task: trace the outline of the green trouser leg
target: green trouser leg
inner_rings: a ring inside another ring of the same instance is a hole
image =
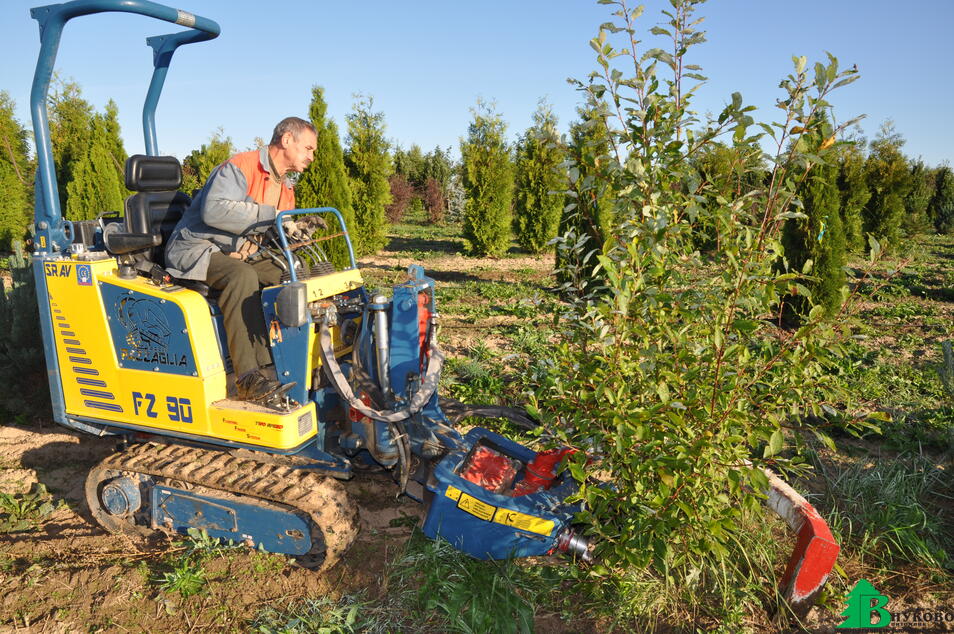
[[[260,287],[278,284],[282,271],[271,260],[264,258],[251,263],[230,257],[220,252],[214,252],[211,257],[205,282],[212,288],[221,291],[217,302],[222,312],[228,347],[236,378],[272,362],[267,340],[267,331],[262,311]]]

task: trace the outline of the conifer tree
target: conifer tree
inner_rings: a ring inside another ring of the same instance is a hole
[[[352,239],[355,244],[358,255],[372,254],[384,247],[387,241],[386,232],[388,224],[386,210],[391,201],[389,178],[393,171],[388,142],[385,137],[384,113],[373,111],[373,98],[358,96],[353,106],[353,111],[347,116],[348,134],[344,161],[348,173],[355,219],[355,227],[352,231]]]
[[[428,179],[433,179],[438,183],[442,190],[446,190],[453,168],[450,158],[450,148],[443,150],[440,146],[436,146],[432,151],[424,155],[421,173],[425,186]]]
[[[112,163],[118,174],[120,182],[123,187],[124,195],[130,193],[125,188],[125,164],[128,157],[122,139],[120,125],[118,121],[118,106],[111,98],[107,103],[104,114],[97,114],[94,118],[94,132],[101,137],[110,157]]]
[[[785,224],[782,235],[782,241],[789,270],[798,273],[803,271],[811,276],[805,283],[812,293],[810,305],[803,296],[789,297],[786,303],[800,313],[807,313],[813,304],[822,306],[828,316],[834,315],[840,307],[843,299],[841,291],[846,282],[844,267],[846,263],[845,237],[840,214],[840,197],[837,185],[838,170],[833,151],[825,152],[815,149],[825,162],[812,165],[799,186],[797,193],[803,205],[802,211],[807,218],[791,218]],[[807,141],[815,148],[822,147],[824,141],[832,136],[831,126],[826,121]],[[809,260],[812,264],[809,271],[804,271]]]
[[[72,220],[92,219],[104,211],[122,212],[124,199],[128,192],[125,188],[123,173],[126,155],[120,135],[115,103],[108,103],[105,114],[99,114],[81,95],[81,88],[74,82],[58,82],[57,89],[50,95],[50,133],[57,170],[61,207],[66,218]]]
[[[309,117],[317,132],[315,159],[301,176],[296,187],[296,201],[298,208],[333,207],[340,212],[350,232],[354,231],[354,216],[351,194],[337,127],[332,119],[327,118],[327,104],[324,99],[324,88],[315,85],[312,90],[312,99],[309,109]],[[340,240],[329,240],[321,245],[337,268],[350,265],[346,249]],[[330,235],[341,231],[333,217],[325,213],[328,228],[317,235]]]
[[[497,257],[503,255],[509,246],[511,234],[511,207],[513,195],[513,171],[512,162],[505,138],[506,124],[492,106],[480,101],[472,111],[474,118],[469,127],[467,139],[460,142],[463,167],[463,186],[466,193],[463,234],[467,250],[472,255]]]
[[[871,149],[865,165],[866,182],[871,195],[863,211],[864,231],[875,236],[885,251],[891,251],[900,246],[901,226],[905,211],[904,199],[910,189],[910,178],[907,160],[900,150],[905,140],[894,131],[893,125],[890,121],[883,124],[878,136],[871,144]]]
[[[525,133],[518,143],[517,149],[515,185],[514,227],[518,244],[532,253],[540,253],[548,248],[548,244],[556,235],[564,204],[564,192],[566,188],[566,173],[562,165],[565,159],[565,151],[557,130],[557,120],[548,104],[541,103],[533,116],[533,124]]]
[[[954,174],[949,166],[943,165],[936,171],[934,193],[928,205],[928,214],[935,228],[939,233],[946,234],[954,230]]]
[[[434,150],[425,155],[423,169],[424,184],[421,196],[429,221],[435,223],[442,223],[447,209],[450,179],[453,168],[449,155],[450,149],[444,151],[440,146],[436,146]]]
[[[562,283],[572,283],[578,288],[587,288],[594,268],[597,264],[596,256],[612,232],[615,222],[607,178],[602,174],[601,167],[607,163],[610,148],[605,125],[605,105],[591,100],[587,107],[578,109],[579,120],[573,123],[570,128],[567,155],[573,167],[568,172],[567,193],[558,231],[559,239],[556,246],[556,265],[558,272],[558,280]]]
[[[208,143],[203,144],[197,149],[192,151],[182,162],[183,176],[182,190],[191,195],[197,190],[202,188],[214,168],[228,159],[236,152],[235,148],[230,137],[225,136],[223,130],[220,128],[211,135]]]
[[[112,157],[105,143],[100,139],[96,139],[87,153],[75,162],[72,167],[72,178],[66,185],[67,202],[64,212],[66,218],[72,220],[86,220],[95,218],[99,213],[106,211],[116,211],[122,215],[126,191],[112,162]]]
[[[404,176],[419,192],[423,189],[425,178],[425,167],[426,159],[420,147],[416,144],[413,144],[409,150],[404,150],[400,147],[395,150],[393,160],[395,172]]]
[[[910,188],[904,199],[905,213],[902,223],[903,232],[907,235],[914,235],[928,231],[930,224],[927,213],[927,208],[934,192],[935,176],[922,160],[918,159],[912,162],[910,166],[909,178]]]
[[[710,207],[727,204],[725,202],[736,198],[743,192],[751,191],[768,180],[769,176],[762,159],[762,149],[757,143],[740,141],[731,143],[715,142],[704,148],[692,162],[705,186],[701,191],[706,200],[704,204]],[[720,230],[718,226],[707,219],[706,214],[703,221],[696,224],[693,230],[694,243],[703,251],[718,251],[720,247]],[[738,213],[743,214],[754,211],[746,207]]]
[[[54,81],[54,88],[49,95],[49,117],[50,135],[59,193],[61,209],[67,209],[67,187],[79,162],[89,153],[92,143],[92,121],[94,114],[93,106],[83,98],[79,85],[73,81],[65,82],[56,77]]]
[[[0,91],[0,191],[4,192],[0,200],[0,249],[7,251],[13,249],[13,243],[23,238],[31,219],[31,196],[33,177],[33,168],[29,160],[27,139],[28,133],[15,117],[15,103],[5,91]]]
[[[861,251],[864,247],[866,242],[864,237],[862,213],[868,201],[870,194],[865,176],[865,159],[861,147],[857,143],[851,142],[839,147],[839,158],[838,187],[840,194],[840,214],[844,231],[847,251]]]

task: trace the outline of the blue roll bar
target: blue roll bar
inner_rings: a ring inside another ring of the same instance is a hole
[[[68,241],[65,234],[51,145],[47,109],[48,92],[60,40],[65,23],[75,17],[105,12],[123,12],[143,15],[187,27],[186,31],[148,38],[147,43],[153,50],[153,73],[143,109],[143,126],[147,154],[154,156],[158,154],[155,126],[155,111],[173,53],[181,45],[209,40],[219,36],[220,26],[212,20],[146,0],[75,0],[70,2],[33,8],[30,15],[39,22],[41,46],[31,91],[31,112],[36,145],[38,180],[35,197],[36,253],[49,253],[66,248]]]

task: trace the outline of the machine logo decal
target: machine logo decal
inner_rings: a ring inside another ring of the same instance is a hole
[[[76,264],[77,283],[80,285],[87,286],[92,286],[92,274],[90,265],[86,264]]]
[[[70,277],[72,270],[72,264],[65,264],[54,262],[46,262],[44,265],[44,272],[47,277]]]
[[[163,310],[158,301],[151,298],[139,299],[123,296],[116,301],[115,312],[122,326],[126,329],[125,346],[120,348],[121,361],[135,361],[143,363],[171,366],[187,366],[187,355],[169,351],[169,342],[172,331]]]

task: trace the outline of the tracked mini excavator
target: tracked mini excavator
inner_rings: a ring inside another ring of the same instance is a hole
[[[286,270],[281,283],[261,290],[261,306],[281,398],[259,405],[233,400],[234,381],[220,311],[208,287],[171,278],[163,267],[163,245],[192,200],[180,189],[182,170],[176,158],[159,156],[155,122],[156,107],[173,54],[180,46],[214,39],[221,30],[213,20],[144,0],[77,0],[31,9],[40,29],[41,47],[30,97],[37,156],[33,267],[54,419],[77,432],[117,438],[117,451],[93,467],[84,486],[90,514],[105,530],[134,537],[183,534],[195,527],[213,536],[288,555],[302,566],[326,570],[339,560],[358,534],[358,512],[340,481],[371,470],[390,473],[398,490],[427,507],[422,529],[429,538],[441,538],[478,559],[497,559],[564,552],[579,561],[590,561],[592,547],[571,523],[579,508],[566,502],[578,485],[560,465],[570,448],[536,452],[479,426],[463,434],[454,425],[461,416],[506,417],[521,425],[534,425],[522,412],[498,407],[472,407],[440,398],[436,392],[444,359],[436,338],[438,316],[433,282],[418,265],[388,294],[367,290],[355,262],[348,232],[340,213],[332,207],[279,212],[260,252]],[[125,167],[125,185],[132,192],[121,210],[96,210],[96,220],[71,222],[62,218],[46,108],[49,86],[61,33],[69,19],[104,12],[138,14],[186,27],[175,33],[146,38],[153,53],[153,70],[143,109],[145,154],[131,156]],[[779,588],[795,614],[805,616],[824,587],[840,550],[829,529],[810,503],[770,471],[766,502],[798,536]],[[284,220],[300,214],[323,216],[334,229],[309,239],[289,243]]]
[[[156,107],[173,54],[179,46],[211,40],[219,35],[219,25],[210,19],[145,0],[78,0],[31,9],[39,24],[41,47],[30,98],[38,164],[33,265],[55,421],[81,433],[116,437],[118,450],[91,469],[85,487],[90,514],[109,532],[141,537],[205,529],[209,535],[288,555],[304,566],[324,570],[339,560],[358,533],[358,511],[340,482],[368,469],[390,472],[399,491],[427,505],[423,533],[442,538],[478,559],[529,556],[561,551],[588,560],[590,547],[571,525],[576,508],[564,502],[577,485],[557,468],[565,451],[535,452],[481,427],[459,432],[436,393],[443,357],[436,338],[437,311],[433,282],[418,265],[389,294],[369,292],[356,265],[347,228],[338,210],[325,208],[280,212],[270,232],[272,247],[261,250],[285,268],[284,281],[261,291],[261,307],[277,379],[286,386],[283,399],[260,406],[229,398],[233,381],[220,313],[210,290],[171,278],[163,268],[163,245],[191,200],[181,187],[181,166],[174,157],[159,156],[155,122]],[[70,222],[62,217],[47,116],[48,90],[61,33],[69,19],[104,12],[134,13],[179,25],[185,30],[146,39],[153,54],[153,71],[143,110],[145,154],[131,156],[125,167],[125,185],[132,193],[122,211],[96,210],[96,220]],[[282,226],[294,214],[320,215],[338,228],[319,238],[291,243]],[[334,239],[348,262],[336,263],[327,254]]]

